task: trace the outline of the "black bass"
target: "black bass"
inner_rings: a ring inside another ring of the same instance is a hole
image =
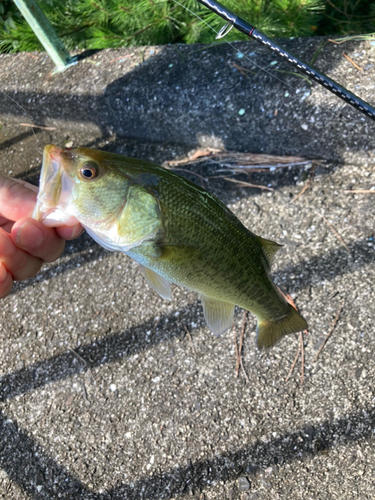
[[[173,172],[151,163],[87,148],[62,149],[52,145],[45,146],[38,199],[33,216],[47,225],[75,224],[78,220],[97,243],[109,250],[123,252],[138,262],[147,281],[163,298],[171,300],[170,281],[199,293],[208,327],[218,336],[231,326],[235,304],[257,315],[257,347],[270,347],[284,335],[306,329],[308,324],[286,300],[269,276],[271,260],[281,245],[260,237],[249,231],[225,205],[206,191]]]

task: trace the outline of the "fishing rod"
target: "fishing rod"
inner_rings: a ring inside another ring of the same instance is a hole
[[[216,38],[223,38],[233,27],[266,47],[270,50],[276,53],[304,73],[355,108],[375,121],[375,108],[336,82],[317,70],[312,66],[302,61],[275,43],[275,41],[269,38],[249,23],[231,11],[215,0],[196,0],[200,3],[221,17],[227,22],[219,32]]]

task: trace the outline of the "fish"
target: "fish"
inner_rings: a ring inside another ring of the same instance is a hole
[[[271,279],[270,270],[273,257],[281,247],[278,243],[261,237],[250,231],[219,199],[175,172],[146,161],[84,147],[62,148],[48,144],[44,149],[39,191],[33,217],[47,226],[71,225],[80,222],[87,232],[96,242],[107,250],[123,252],[138,263],[148,284],[164,299],[171,300],[171,282],[199,293],[207,326],[218,337],[232,325],[236,305],[257,316],[256,343],[258,348],[269,348],[285,335],[307,329],[307,322],[288,301]]]

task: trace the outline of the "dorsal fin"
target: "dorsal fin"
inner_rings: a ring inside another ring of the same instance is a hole
[[[283,245],[281,245],[273,241],[259,237],[258,237],[263,249],[269,268],[271,267],[274,256],[277,252]]]

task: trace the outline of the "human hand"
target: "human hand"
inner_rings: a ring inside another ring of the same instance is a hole
[[[74,239],[82,233],[83,229],[79,223],[73,226],[63,226],[56,228],[49,228],[44,226],[39,222],[31,218],[32,213],[35,205],[38,188],[24,181],[13,179],[0,175],[0,299],[10,294],[14,281],[22,281],[35,276],[44,262],[52,262],[60,256],[64,249],[66,240]]]

